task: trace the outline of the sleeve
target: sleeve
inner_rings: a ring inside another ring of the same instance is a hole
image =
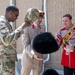
[[[59,45],[61,46],[62,44],[62,37],[60,33],[60,31],[56,33],[56,39]]]
[[[0,38],[2,43],[7,46],[12,43],[12,42],[16,40],[20,37],[23,32],[23,30],[21,26],[14,31],[13,32],[11,28],[10,30],[7,26],[6,28],[6,25],[2,24],[0,24]],[[10,31],[11,31],[11,32],[10,33]]]
[[[29,36],[27,28],[25,29],[24,30],[24,34],[22,36],[22,41],[24,45],[25,49],[24,48],[25,51],[28,55],[29,56],[32,58],[33,58],[34,53],[30,51],[32,51],[31,44],[30,36]]]

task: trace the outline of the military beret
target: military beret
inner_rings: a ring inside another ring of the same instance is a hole
[[[28,12],[26,13],[24,21],[30,23],[31,24],[36,20],[39,18],[39,10],[35,8],[30,8],[26,11]]]
[[[58,50],[59,48],[59,46],[56,40],[53,35],[49,32],[46,32],[39,34],[36,36],[34,38],[32,42],[32,46],[33,50],[39,53],[44,54],[52,53]]]
[[[59,75],[57,71],[53,69],[48,69],[44,71],[42,75]]]

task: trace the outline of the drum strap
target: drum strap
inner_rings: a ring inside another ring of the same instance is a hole
[[[75,34],[75,25],[73,25],[65,34],[63,37],[63,42],[62,40],[63,44],[61,45],[65,46],[64,45],[68,44],[69,39]]]

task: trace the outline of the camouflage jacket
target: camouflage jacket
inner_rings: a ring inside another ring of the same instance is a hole
[[[23,32],[23,30],[21,26],[14,31],[13,31],[12,27],[9,22],[5,17],[6,16],[1,16],[0,19],[0,59],[1,61],[8,60],[6,61],[10,60],[15,61],[17,60],[17,56],[16,51],[14,45],[14,41],[18,39]]]

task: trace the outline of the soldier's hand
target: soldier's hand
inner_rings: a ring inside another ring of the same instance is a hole
[[[22,27],[23,29],[30,26],[30,24],[29,23],[25,23],[25,21],[22,25]]]
[[[68,52],[73,52],[74,50],[74,46],[71,44],[70,44],[66,46]]]
[[[42,58],[41,58],[36,55],[34,55],[34,59],[42,61],[44,59]]]
[[[70,50],[74,50],[74,46],[71,44],[70,43],[69,48]]]

